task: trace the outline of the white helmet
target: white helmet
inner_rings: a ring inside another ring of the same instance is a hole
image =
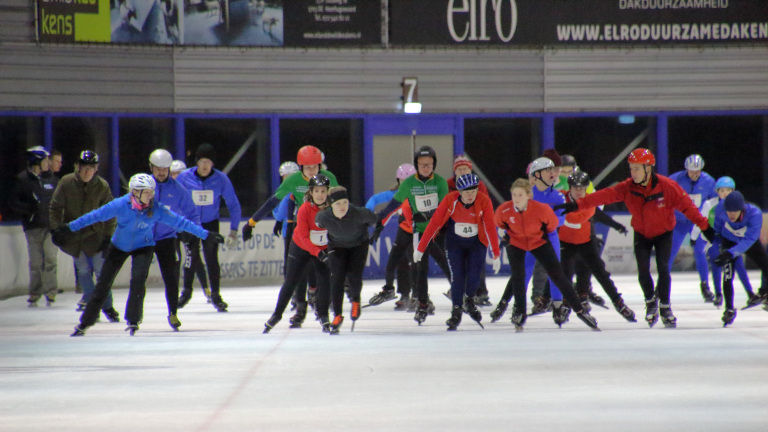
[[[171,154],[167,150],[163,149],[155,149],[150,155],[149,160],[152,165],[156,167],[163,168],[170,168],[173,162],[173,158]]]
[[[532,162],[529,167],[529,174],[532,174],[538,171],[543,170],[549,168],[555,168],[555,164],[551,159],[544,157],[539,157]]]
[[[693,171],[701,171],[704,166],[704,161],[702,157],[698,154],[692,154],[685,159],[684,165],[686,170]]]
[[[130,190],[146,190],[148,189],[155,190],[156,186],[155,180],[152,176],[148,174],[140,173],[141,174],[136,174],[130,178],[129,185]]]
[[[170,171],[174,173],[183,171],[183,170],[187,169],[187,168],[184,162],[180,160],[173,160],[172,164],[171,165]]]
[[[282,176],[286,175],[293,174],[300,171],[299,165],[296,163],[291,161],[287,161],[280,165],[279,170],[279,174]]]

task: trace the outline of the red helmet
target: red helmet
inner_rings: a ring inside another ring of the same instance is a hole
[[[631,152],[628,158],[628,162],[632,163],[655,166],[655,157],[651,151],[647,149],[643,148],[637,148]]]
[[[311,145],[307,145],[299,149],[297,156],[297,164],[301,166],[308,165],[320,165],[323,161],[323,155],[321,151],[317,148]]]

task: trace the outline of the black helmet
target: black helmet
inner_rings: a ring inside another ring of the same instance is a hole
[[[29,167],[33,166],[38,165],[45,159],[50,155],[42,146],[36,146],[26,150],[26,159]]]
[[[561,155],[562,165],[563,166],[570,166],[575,168],[577,164],[575,157],[569,154],[563,154],[565,155]]]
[[[582,171],[574,171],[568,178],[567,182],[570,187],[585,187],[589,186],[590,182],[589,176],[586,172]]]
[[[89,150],[85,150],[81,152],[77,161],[80,164],[91,165],[95,165],[99,163],[99,159],[98,154]]]
[[[322,186],[329,187],[330,185],[330,180],[326,175],[322,174],[317,174],[319,175],[316,175],[310,179],[308,184],[309,188],[317,187],[318,186]]]
[[[429,157],[433,158],[433,170],[436,169],[437,158],[435,150],[429,146],[423,146],[417,150],[414,155],[414,166],[418,168],[418,158],[423,157]]]

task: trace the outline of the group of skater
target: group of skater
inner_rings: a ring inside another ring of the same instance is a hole
[[[513,299],[510,321],[521,332],[529,316],[551,311],[556,326],[567,324],[572,313],[589,328],[600,331],[590,304],[606,307],[604,300],[591,289],[593,275],[621,317],[636,323],[636,314],[623,300],[602,259],[600,239],[595,235],[594,223],[604,223],[626,235],[628,230],[602,211],[599,206],[623,201],[630,213],[639,283],[646,302],[645,320],[651,328],[660,320],[665,327],[677,327],[672,309],[670,268],[684,239],[690,236],[704,300],[724,309],[723,326],[735,321],[733,274],[737,270],[748,296],[747,309],[768,302],[765,284],[755,295],[746,275],[743,256],[748,256],[768,276],[768,254],[759,241],[762,224],[762,210],[744,200],[731,177],[713,178],[703,170],[704,162],[699,154],[687,157],[684,170],[667,177],[654,172],[655,157],[649,149],[635,148],[628,156],[630,178],[598,191],[573,157],[549,149],[529,164],[525,177],[512,181],[511,199],[495,208],[487,187],[473,171],[472,160],[460,154],[453,161],[454,176],[447,180],[436,173],[437,154],[429,145],[416,149],[412,162],[398,166],[395,186],[372,197],[364,207],[351,203],[347,190],[325,166],[325,154],[310,144],[299,149],[296,160],[280,165],[281,185],[242,226],[242,241],[252,239],[254,225],[271,214],[275,219],[273,233],[285,239],[284,278],[274,311],[263,326],[267,334],[279,324],[290,303],[296,312],[289,320],[291,329],[302,327],[311,308],[323,332],[338,335],[344,321],[344,297],[348,297],[352,330],[364,308],[395,300],[395,310],[411,310],[418,325],[436,313],[428,285],[430,258],[436,261],[451,284],[447,296],[453,303],[446,323],[448,331],[457,331],[464,314],[483,328],[481,306],[491,305],[485,284],[486,260],[490,252],[492,272],[501,271],[501,248],[505,249],[512,274],[490,318],[492,323],[502,319]],[[155,255],[165,288],[169,325],[177,332],[181,325],[177,311],[190,301],[195,277],[200,280],[206,297],[218,312],[228,311],[220,291],[219,244],[234,247],[239,239],[241,208],[230,179],[215,167],[215,147],[204,143],[195,150],[195,166],[188,168],[162,148],[149,154],[148,172],[131,176],[126,194],[114,199],[106,181],[98,175],[99,155],[87,149],[80,153],[73,172],[60,178],[49,170],[50,154],[40,146],[27,150],[27,170],[20,174],[14,202],[22,218],[30,253],[30,308],[44,296],[48,305],[55,301],[56,245],[73,258],[78,286],[82,287],[81,318],[71,336],[82,336],[98,319],[101,311],[110,322],[119,322],[119,312],[114,308],[111,287],[128,257],[132,259],[130,285],[124,319],[132,336],[140,328],[149,269]],[[387,264],[384,287],[365,304],[361,304],[362,277],[369,250],[390,220],[397,219],[398,227]],[[220,207],[223,200],[229,212],[229,234],[220,235]],[[527,287],[534,280],[530,313],[527,304]],[[654,253],[658,275],[656,282],[651,275],[651,260]],[[708,285],[710,269],[713,275],[714,295]]]

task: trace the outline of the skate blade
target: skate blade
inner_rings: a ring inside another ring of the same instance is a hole
[[[741,308],[741,310],[745,310],[762,305],[764,303],[761,303],[763,302],[752,305],[747,305]]]
[[[481,328],[482,329],[484,330],[484,325],[479,321],[475,321]]]
[[[515,332],[518,333],[522,333],[524,331],[524,327],[523,326],[519,326],[515,325]]]
[[[676,328],[676,323],[665,323],[664,326],[666,328]]]
[[[383,302],[375,304],[369,303],[365,305],[361,306],[361,308],[366,308],[371,306],[375,306],[391,301],[396,299],[398,297],[394,297],[389,299],[383,301]]]
[[[350,332],[354,332],[354,328],[356,323],[356,320],[353,320],[351,326],[350,330],[352,331]]]
[[[270,332],[271,328],[267,327],[265,327],[262,333],[263,334],[268,334]]]
[[[291,324],[290,323],[289,328],[293,329],[302,328],[302,324]]]

